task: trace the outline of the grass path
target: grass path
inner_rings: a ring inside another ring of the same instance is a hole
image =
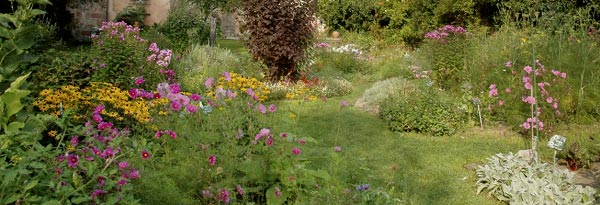
[[[465,164],[476,162],[483,162],[488,157],[500,152],[513,152],[526,147],[522,139],[515,136],[501,137],[498,131],[473,129],[464,132],[452,137],[434,137],[417,134],[407,134],[393,133],[386,130],[384,121],[373,115],[352,107],[341,109],[340,103],[343,99],[353,103],[364,89],[360,89],[348,97],[342,98],[333,98],[326,101],[307,102],[289,101],[280,103],[281,114],[280,118],[285,119],[291,113],[289,109],[299,114],[296,123],[282,120],[276,125],[283,129],[300,131],[298,133],[315,138],[318,142],[317,149],[307,151],[315,156],[326,155],[332,153],[334,145],[342,147],[342,160],[336,164],[324,161],[315,165],[327,169],[332,173],[345,174],[344,178],[354,178],[356,184],[369,183],[375,188],[383,188],[387,191],[398,190],[406,194],[403,199],[407,200],[409,204],[498,204],[492,199],[487,198],[485,194],[475,195],[475,185],[474,172],[464,169]]]

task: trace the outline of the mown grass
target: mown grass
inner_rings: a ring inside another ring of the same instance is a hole
[[[341,146],[342,164],[336,164],[332,161],[322,161],[314,165],[340,175],[335,177],[354,177],[356,184],[369,183],[376,188],[382,188],[388,191],[393,190],[402,192],[403,200],[410,204],[498,204],[495,200],[488,198],[483,194],[479,195],[475,194],[475,173],[464,168],[466,164],[485,162],[486,158],[497,153],[514,152],[527,147],[523,139],[509,131],[505,136],[501,135],[502,130],[494,129],[470,129],[451,137],[434,137],[411,133],[407,134],[393,133],[387,130],[383,121],[376,116],[353,107],[347,108],[341,108],[340,102],[344,100],[353,101],[361,89],[347,97],[313,102],[287,101],[280,103],[280,118],[287,118],[291,110],[299,114],[296,123],[279,123],[275,125],[287,130],[300,130],[303,134],[317,139],[318,143],[315,148],[307,151],[314,156],[326,156],[333,151],[335,146]]]

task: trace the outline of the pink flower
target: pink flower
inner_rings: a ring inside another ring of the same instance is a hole
[[[558,109],[558,102],[555,101],[553,104],[553,108],[556,109]]]
[[[136,179],[140,177],[139,171],[134,169],[133,170],[132,169],[126,178],[132,179]]]
[[[280,197],[282,194],[279,188],[280,187],[275,187],[275,189],[274,193],[276,197]]]
[[[265,142],[266,145],[271,146],[273,145],[273,138],[269,136]]]
[[[512,89],[510,88],[506,88],[505,91],[508,95],[509,94],[512,92]]]
[[[205,84],[205,86],[207,89],[211,87],[214,82],[214,79],[211,77],[207,79],[204,84]]]
[[[237,191],[239,195],[243,195],[244,193],[244,191],[240,185],[237,185],[236,187],[236,191]]]
[[[299,143],[302,145],[305,145],[306,144],[306,140],[302,139],[299,139],[298,142]]]
[[[160,138],[162,135],[163,131],[159,131],[161,130],[155,132],[155,138]]]
[[[219,201],[222,201],[226,203],[227,204],[231,203],[230,202],[230,199],[228,191],[224,189],[221,189],[220,195],[217,197]]]
[[[529,123],[528,122],[524,122],[521,126],[522,127],[525,129],[530,129],[531,127]]]
[[[261,129],[257,135],[255,137],[255,141],[257,141],[261,139],[266,136],[270,135],[270,129],[264,128],[262,129]]]
[[[79,156],[78,156],[74,154],[70,154],[70,156],[69,154],[67,158],[68,164],[68,166],[72,168],[76,168],[78,165],[79,160]]]
[[[105,106],[101,104],[102,105],[99,105],[94,109],[93,114],[101,114],[102,112],[105,108]]]
[[[261,103],[259,103],[258,108],[259,112],[263,114],[265,114],[267,112],[267,108]]]
[[[499,100],[499,106],[503,106],[505,104],[504,100]]]
[[[231,74],[230,73],[225,71],[226,72],[223,72],[224,77],[226,81],[231,81]]]
[[[340,103],[342,107],[348,107],[349,106],[349,102],[344,100],[345,101],[343,101]]]
[[[564,72],[560,74],[560,77],[564,79],[567,77],[567,74]]]
[[[525,65],[524,70],[527,74],[530,74],[533,70],[531,66],[526,66]]]
[[[553,102],[553,98],[552,97],[548,97],[546,100],[547,103],[552,103]]]
[[[300,155],[301,153],[301,149],[299,148],[293,148],[292,150],[292,154],[296,155]]]
[[[177,136],[176,132],[175,132],[171,130],[168,131],[169,136],[173,139],[176,139],[177,137]]]
[[[137,77],[135,81],[135,84],[138,86],[145,82],[145,79],[141,76],[139,77]]]
[[[213,166],[216,164],[216,156],[214,155],[210,155],[208,159],[210,165]]]
[[[522,101],[532,105],[536,103],[536,101],[534,97],[530,96],[523,96],[522,99]]]
[[[71,145],[74,147],[78,145],[79,139],[78,141],[78,137],[79,136],[76,135],[72,136],[72,137],[70,141]]]
[[[530,82],[526,82],[524,85],[525,89],[530,90],[533,88],[532,84]]]
[[[335,146],[334,149],[336,152],[341,152],[342,150],[343,149],[339,146]]]
[[[169,85],[171,92],[171,93],[176,94],[180,92],[181,91],[180,86],[179,84],[175,83]]]
[[[143,159],[145,160],[146,159],[150,157],[151,156],[146,150],[142,150],[142,154],[141,154]]]
[[[102,115],[96,114],[93,115],[93,120],[97,123],[98,123],[102,122],[103,118],[100,116]]]
[[[509,61],[505,63],[505,66],[508,67],[512,67],[513,66],[513,62],[511,61]]]
[[[286,138],[287,137],[287,133],[284,132],[280,134],[281,139],[282,138]]]
[[[271,104],[268,109],[270,113],[276,112],[277,108],[277,106],[273,104]]]

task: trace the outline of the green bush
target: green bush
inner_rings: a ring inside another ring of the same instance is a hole
[[[94,66],[93,61],[96,56],[90,54],[90,48],[83,47],[72,50],[63,50],[49,49],[45,51],[35,65],[30,68],[32,72],[31,78],[33,82],[39,82],[32,85],[35,94],[42,89],[54,87],[62,85],[71,85],[79,87],[86,85],[89,81],[92,74],[89,70]]]
[[[432,79],[440,86],[445,89],[452,89],[456,90],[465,80],[468,75],[465,70],[466,49],[468,45],[466,39],[465,41],[466,30],[459,26],[446,25],[435,30],[429,32],[425,34],[426,42],[423,46],[423,51],[431,60],[431,69],[433,73]]]
[[[454,99],[446,94],[430,86],[420,85],[415,90],[406,92],[401,92],[391,96],[381,103],[380,108],[379,116],[386,121],[390,130],[400,132],[414,132],[427,133],[436,136],[450,136],[456,133],[462,126],[465,120],[464,114],[458,110]],[[425,84],[424,80],[419,82]]]
[[[418,87],[413,81],[409,81],[402,78],[396,77],[377,82],[363,93],[363,94],[356,102],[356,106],[361,108],[369,112],[376,113],[380,113],[380,105],[387,99],[400,93],[414,92]]]
[[[333,29],[340,29],[352,31],[369,31],[370,27],[377,22],[376,21],[374,14],[377,8],[375,1],[371,0],[367,1],[361,0],[352,0],[340,1],[326,0],[324,1],[319,1],[318,15],[324,20],[327,25]]]
[[[489,191],[489,195],[493,196],[501,201],[515,204],[594,204],[595,200],[594,195],[597,191],[590,187],[584,187],[580,185],[574,185],[573,180],[575,174],[567,170],[561,170],[546,163],[532,163],[526,159],[511,153],[506,154],[497,154],[488,159],[489,163],[479,167],[476,172],[478,178],[477,182],[478,192]]]
[[[208,41],[209,33],[209,29],[205,22],[204,17],[199,8],[193,4],[182,3],[169,11],[169,14],[166,21],[161,24],[157,29],[169,39],[174,45],[174,49],[182,51],[186,49],[189,45],[200,44],[206,44]]]

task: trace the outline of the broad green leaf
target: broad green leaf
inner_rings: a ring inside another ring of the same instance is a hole
[[[24,127],[25,123],[16,121],[15,122],[11,122],[6,128],[5,132],[8,134],[15,133],[19,131],[20,129]]]
[[[47,201],[41,204],[44,205],[61,205],[61,202],[57,200],[51,200]]]
[[[31,181],[25,185],[24,189],[25,191],[33,188],[38,185],[39,181],[38,180],[34,180],[32,181]]]
[[[11,204],[16,201],[20,198],[21,198],[21,195],[19,194],[15,194],[13,195],[7,199],[4,203],[7,204]]]
[[[16,24],[18,20],[15,16],[7,14],[0,14],[0,23],[5,24],[7,22],[9,22],[13,24]]]
[[[74,204],[79,204],[84,202],[89,201],[89,197],[76,197],[78,198],[71,199],[71,202]]]
[[[44,163],[37,162],[33,162],[28,165],[31,167],[37,169],[41,169],[46,167]]]
[[[46,12],[42,10],[38,9],[32,9],[30,15],[30,17],[34,17],[34,16],[46,14]]]
[[[10,87],[9,90],[16,89],[20,88],[31,73],[28,73],[28,74],[21,76],[16,79],[12,82]]]

